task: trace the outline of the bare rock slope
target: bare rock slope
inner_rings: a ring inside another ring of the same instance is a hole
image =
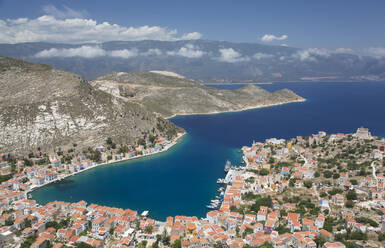
[[[86,147],[104,143],[107,137],[111,137],[117,144],[132,142],[149,134],[167,136],[174,136],[183,130],[134,101],[128,101],[92,87],[88,82],[76,75],[68,72],[60,71],[46,65],[31,64],[20,60],[0,57],[0,151],[12,152],[21,154],[36,150],[38,146],[44,151],[50,151],[77,143],[79,146]]]
[[[222,90],[202,85],[194,81],[185,78],[169,76],[151,72],[120,72],[105,75],[98,78],[91,82],[91,85],[99,89],[117,97],[127,102],[136,102],[141,104],[149,109],[158,113],[165,117],[177,115],[200,113],[215,113],[231,111],[237,111],[246,109],[287,103],[301,101],[305,100],[290,90],[286,89],[278,91],[272,93],[261,88],[251,84],[236,90]]]

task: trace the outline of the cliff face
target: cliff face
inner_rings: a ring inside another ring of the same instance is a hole
[[[82,147],[91,147],[104,143],[107,137],[111,137],[116,144],[133,142],[138,138],[151,134],[158,134],[164,136],[173,136],[183,131],[167,120],[163,119],[136,102],[131,102],[94,88],[86,81],[74,74],[57,70],[47,65],[38,65],[27,63],[23,61],[0,57],[0,151],[4,151],[22,154],[36,150],[38,146],[44,151],[51,151],[59,147],[64,148],[75,143]]]
[[[94,87],[113,95],[127,102],[136,102],[160,114],[164,117],[176,115],[200,113],[214,113],[230,111],[236,111],[251,108],[266,106],[305,100],[290,90],[286,89],[272,93],[254,85],[248,85],[242,88],[235,90],[222,90],[204,86],[191,80],[178,77],[174,77],[148,72],[124,73],[120,72],[106,75],[98,78],[91,82]]]

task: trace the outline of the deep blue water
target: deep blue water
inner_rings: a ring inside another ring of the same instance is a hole
[[[114,207],[129,208],[140,211],[149,210],[152,217],[163,220],[168,216],[185,215],[203,217],[206,212],[205,206],[215,195],[217,190],[216,179],[223,176],[223,167],[228,158],[234,163],[240,162],[239,149],[244,145],[249,145],[253,140],[260,141],[270,137],[289,138],[299,135],[306,136],[321,130],[331,133],[341,132],[350,133],[362,126],[369,128],[373,135],[385,136],[385,117],[383,109],[385,105],[385,83],[276,83],[269,85],[258,85],[270,91],[289,88],[308,100],[304,102],[232,113],[208,115],[182,116],[173,118],[174,123],[186,129],[188,133],[179,144],[167,152],[150,157],[96,168],[71,177],[70,182],[63,184],[52,184],[34,191],[33,196],[40,204],[55,200],[74,201],[85,200],[89,203],[95,203]],[[217,86],[215,87],[230,89],[241,87],[238,85]]]

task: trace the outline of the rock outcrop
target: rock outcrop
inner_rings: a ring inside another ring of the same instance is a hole
[[[103,144],[108,137],[112,138],[115,143],[120,144],[132,142],[147,135],[175,136],[179,132],[184,131],[136,102],[128,101],[92,87],[87,81],[74,74],[58,70],[46,65],[31,64],[24,61],[0,57],[0,151],[22,154],[33,151],[40,147],[42,151],[49,151],[70,146],[75,143],[82,147],[94,147],[99,144]]]

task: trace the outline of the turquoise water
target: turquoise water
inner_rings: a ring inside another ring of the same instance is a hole
[[[144,158],[96,168],[71,177],[66,183],[48,185],[33,192],[33,198],[42,204],[55,200],[61,200],[72,202],[84,199],[89,203],[95,203],[114,207],[129,208],[140,211],[149,210],[152,217],[163,220],[168,216],[185,215],[203,217],[206,212],[205,206],[216,195],[217,189],[216,179],[224,175],[223,168],[227,158],[234,163],[240,162],[239,149],[244,145],[249,145],[253,140],[262,141],[269,137],[289,138],[299,135],[310,135],[320,130],[331,132],[341,132],[350,133],[362,126],[368,127],[374,135],[385,136],[385,117],[383,108],[385,104],[385,83],[279,83],[260,86],[270,91],[288,87],[309,100],[305,102],[231,113],[208,115],[182,116],[171,119],[174,123],[186,129],[188,133],[179,143],[167,152]],[[241,86],[218,86],[222,88],[235,88]]]

